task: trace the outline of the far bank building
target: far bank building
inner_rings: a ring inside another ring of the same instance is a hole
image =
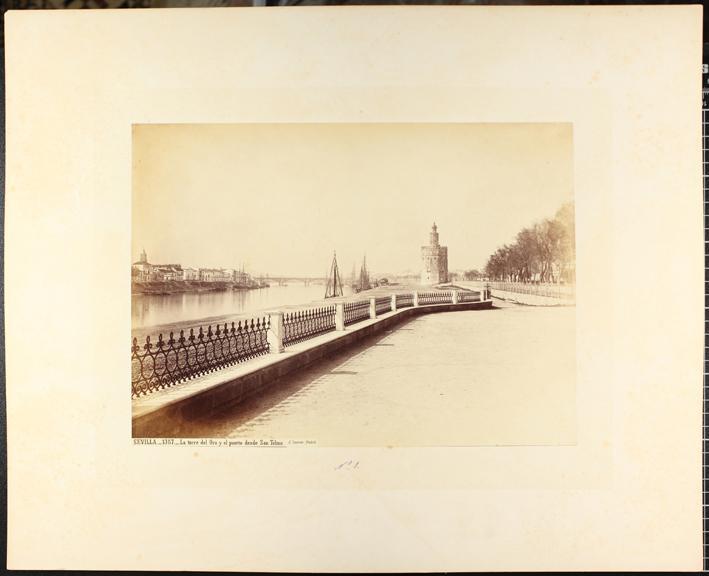
[[[447,247],[439,245],[439,235],[434,221],[430,235],[430,245],[422,247],[422,261],[421,284],[428,285],[433,285],[448,282],[448,270]]]

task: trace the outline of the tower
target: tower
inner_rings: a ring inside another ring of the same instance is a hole
[[[434,221],[429,237],[429,245],[421,247],[422,260],[421,284],[426,285],[433,285],[448,282],[447,246],[440,246],[437,226]]]
[[[143,264],[147,263],[147,255],[145,250],[143,249],[140,255],[139,263]]]

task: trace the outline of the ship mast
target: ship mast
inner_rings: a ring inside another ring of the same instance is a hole
[[[365,253],[363,261],[360,272],[359,285],[359,291],[369,290],[371,288],[368,269],[367,270],[366,257]]]
[[[338,267],[336,257],[336,251],[333,255],[333,259],[327,281],[325,298],[329,298],[343,296],[343,289]]]

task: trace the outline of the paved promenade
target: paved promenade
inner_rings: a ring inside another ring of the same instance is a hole
[[[518,307],[503,304],[501,308],[475,312],[453,312],[421,316],[383,335],[285,379],[271,391],[223,413],[194,429],[192,436],[290,440],[315,440],[319,446],[417,446],[574,444],[575,436],[575,308]]]

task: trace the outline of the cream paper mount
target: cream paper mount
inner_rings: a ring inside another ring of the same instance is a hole
[[[5,278],[8,440],[8,567],[18,569],[122,569],[279,571],[694,570],[701,569],[701,493],[702,249],[700,119],[701,10],[695,6],[666,7],[540,8],[418,7],[46,12],[11,12],[6,15],[7,153]],[[284,451],[185,449],[132,443],[127,353],[130,325],[132,134],[134,125],[158,124],[565,123],[572,124],[577,255],[575,442],[566,446],[320,448]]]

